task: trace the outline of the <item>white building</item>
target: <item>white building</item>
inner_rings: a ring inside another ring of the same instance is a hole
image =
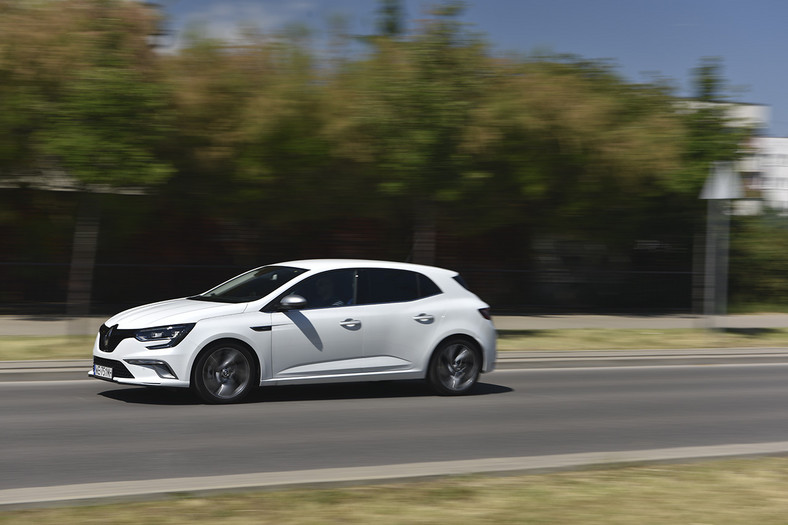
[[[751,140],[750,146],[753,151],[753,155],[742,162],[739,169],[742,173],[746,192],[752,196],[758,196],[762,199],[763,205],[782,212],[788,212],[788,138],[762,137],[756,137]]]

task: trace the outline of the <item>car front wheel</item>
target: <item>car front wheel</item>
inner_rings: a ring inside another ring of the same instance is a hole
[[[481,358],[479,352],[475,346],[467,340],[462,338],[454,338],[443,342],[435,352],[431,361],[428,374],[428,380],[434,390],[443,395],[460,395],[468,392],[476,383],[481,369]]]
[[[257,375],[253,357],[248,349],[238,343],[230,342],[221,342],[210,347],[200,355],[195,365],[193,376],[193,383],[196,393],[203,401],[213,404],[223,404],[239,402],[247,396],[255,384]]]

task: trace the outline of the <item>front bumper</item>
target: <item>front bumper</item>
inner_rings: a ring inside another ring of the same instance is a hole
[[[175,347],[161,350],[150,350],[142,343],[132,338],[121,340],[113,350],[105,352],[99,348],[99,340],[97,336],[93,350],[93,366],[88,373],[89,377],[123,384],[149,386],[178,387],[189,387],[189,352],[186,346],[182,347],[183,343]]]

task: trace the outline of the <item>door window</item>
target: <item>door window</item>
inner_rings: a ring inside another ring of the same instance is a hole
[[[351,269],[343,269],[324,272],[305,280],[291,289],[288,293],[304,297],[307,302],[306,309],[339,307],[354,304],[355,270]]]

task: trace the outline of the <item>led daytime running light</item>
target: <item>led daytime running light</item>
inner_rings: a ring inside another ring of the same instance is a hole
[[[158,349],[174,347],[191,331],[195,324],[191,323],[189,324],[182,324],[148,328],[137,331],[134,338],[141,342],[151,342],[162,341],[163,343],[147,347],[150,349]]]

